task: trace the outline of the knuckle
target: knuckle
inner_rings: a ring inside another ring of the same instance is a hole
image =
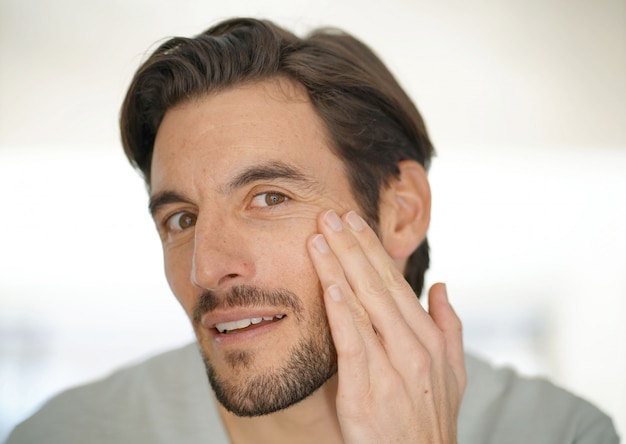
[[[456,331],[458,333],[462,336],[464,328],[464,327],[462,322],[458,316],[456,318],[456,325],[453,327]]]
[[[379,273],[381,279],[384,284],[388,294],[396,295],[407,302],[415,305],[419,305],[419,298],[415,293],[413,289],[395,263],[386,263],[381,269]]]
[[[369,278],[359,280],[355,285],[357,294],[366,294],[371,295],[375,297],[385,297],[388,293],[387,289],[381,280],[371,276],[367,277]]]
[[[338,357],[348,361],[358,361],[364,356],[365,350],[361,347],[359,343],[352,342],[345,344],[337,344],[335,346]]]
[[[353,315],[354,321],[359,328],[364,328],[371,329],[372,325],[370,317],[365,308],[358,302],[353,308]]]
[[[397,394],[404,392],[404,382],[400,375],[396,372],[390,372],[379,378],[376,382],[377,387],[379,393],[377,397],[392,401],[397,400]]]
[[[356,239],[350,236],[348,236],[344,243],[343,248],[349,253],[362,253],[361,247]]]
[[[430,374],[432,366],[432,358],[430,354],[427,350],[422,347],[418,347],[413,350],[410,356],[412,357],[409,362],[410,362],[411,371],[415,374],[421,376],[425,376]]]
[[[394,263],[387,263],[382,268],[380,274],[383,280],[389,285],[392,290],[397,290],[399,291],[404,290],[410,287],[403,275]]]

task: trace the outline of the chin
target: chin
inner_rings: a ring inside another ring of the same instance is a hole
[[[325,335],[313,337],[313,340],[302,340],[290,349],[284,364],[280,366],[275,366],[268,370],[258,371],[254,361],[257,357],[245,352],[237,352],[226,358],[226,365],[235,370],[232,366],[236,366],[236,371],[222,375],[209,360],[204,352],[202,353],[209,381],[220,404],[231,413],[243,417],[253,417],[271,414],[295,405],[310,396],[336,374],[337,370],[336,352],[328,329]]]

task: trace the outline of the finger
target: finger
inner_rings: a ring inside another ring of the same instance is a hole
[[[339,286],[332,284],[324,292],[324,300],[330,329],[337,356],[339,385],[341,389],[341,395],[348,397],[361,396],[368,390],[370,380],[368,355],[362,335],[355,322],[350,308],[346,302]],[[352,382],[353,385],[346,385],[345,382]]]
[[[391,260],[383,265],[383,270],[377,269],[361,246],[359,242],[350,230],[346,228],[343,222],[334,211],[330,210],[320,215],[319,226],[338,261],[338,265],[343,271],[349,285],[359,302],[365,309],[371,320],[372,324],[385,342],[391,342],[391,338],[403,337],[407,335],[413,336],[413,332],[407,324],[406,320],[395,302],[392,292],[405,291],[411,292],[410,287],[402,285],[402,276],[389,287],[379,274],[392,273],[395,266]],[[382,246],[378,253],[388,258]]]
[[[387,253],[377,235],[355,211],[349,211],[344,217],[354,236],[356,238],[371,264],[378,272],[385,285],[389,290],[399,307],[401,312],[414,314],[415,311],[419,312],[423,318],[427,318],[427,314],[421,305],[417,296],[404,277],[397,265]]]
[[[445,338],[446,346],[447,360],[455,374],[461,394],[463,392],[466,384],[466,376],[464,360],[464,356],[462,332],[462,324],[460,319],[449,302],[445,284],[437,283],[432,286],[429,291],[429,311],[432,318],[435,323],[442,332]]]
[[[435,382],[430,376],[432,370],[437,368],[439,373],[445,374],[445,347],[443,335],[420,305],[414,293],[400,274],[398,278],[398,287],[410,294],[414,302],[422,312],[423,322],[432,325],[427,331],[428,341],[432,344],[430,350],[422,341],[422,337],[415,333],[418,327],[412,327],[409,323],[418,321],[415,316],[405,318],[376,270],[365,255],[359,243],[348,229],[344,229],[336,214],[331,210],[319,216],[320,230],[327,232],[332,241],[332,251],[338,262],[336,267],[342,268],[357,301],[366,311],[377,334],[377,342],[382,348],[383,354],[378,354],[369,360],[371,378],[373,374],[380,375],[375,384],[384,384],[390,387],[401,382],[409,393],[414,397],[433,392],[432,384],[443,385],[440,381]],[[377,252],[385,257],[389,257],[382,247]],[[386,265],[390,267],[396,267],[390,258]],[[372,343],[371,349],[378,350]],[[422,325],[421,330],[426,330]]]
[[[383,340],[383,344],[392,362],[392,365],[408,378],[427,374],[433,370],[439,377],[431,380],[440,391],[447,385],[445,374],[452,373],[454,378],[448,382],[454,384],[461,394],[464,389],[466,380],[462,340],[459,335],[460,329],[460,321],[450,306],[446,305],[447,310],[434,310],[441,315],[436,321],[425,311],[414,292],[394,262],[386,252],[376,234],[356,213],[350,211],[343,218],[370,264],[377,272],[388,292],[388,296],[382,299],[392,299],[395,304],[395,311],[401,314],[404,322],[395,320],[386,328],[380,328],[379,325],[388,325],[384,322],[385,316],[382,310],[372,309],[367,297],[359,293],[359,297],[367,309]],[[404,324],[413,333],[413,340],[407,340],[408,334],[399,335]],[[437,321],[444,321],[443,325],[447,328],[446,332],[442,331]],[[419,394],[416,387],[408,389]],[[346,274],[350,276],[350,269],[346,266]],[[446,292],[444,287],[435,291],[436,296],[441,289]],[[452,341],[450,351],[448,341]]]
[[[310,255],[324,291],[324,299],[329,325],[337,353],[340,379],[352,383],[348,385],[342,385],[342,394],[353,396],[364,396],[369,389],[372,379],[371,370],[380,369],[380,365],[373,366],[372,361],[380,360],[384,353],[373,329],[367,313],[352,292],[339,263],[321,233],[311,237],[307,244]]]
[[[339,259],[350,283],[372,319],[373,323],[383,338],[392,338],[403,332],[401,327],[405,326],[424,343],[429,350],[434,350],[441,342],[438,329],[428,314],[423,308],[414,292],[392,259],[388,255],[374,231],[355,212],[350,211],[343,218],[350,229],[342,230],[324,228],[331,247]],[[331,211],[323,214],[323,221],[334,216]],[[323,230],[322,225],[331,226],[322,223],[319,229]]]

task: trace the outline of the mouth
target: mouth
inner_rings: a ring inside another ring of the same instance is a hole
[[[258,317],[246,318],[228,322],[217,323],[214,327],[219,334],[224,335],[230,335],[240,333],[262,327],[268,324],[278,322],[287,316],[284,314],[277,314],[279,315]]]

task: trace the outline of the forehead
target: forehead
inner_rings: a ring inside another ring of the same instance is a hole
[[[154,146],[151,176],[151,189],[171,188],[173,180],[190,180],[197,175],[213,174],[216,181],[221,175],[259,162],[278,161],[328,172],[343,172],[342,164],[331,150],[325,126],[309,99],[303,86],[281,77],[259,82],[245,84],[214,94],[188,101],[167,111],[159,128]]]

